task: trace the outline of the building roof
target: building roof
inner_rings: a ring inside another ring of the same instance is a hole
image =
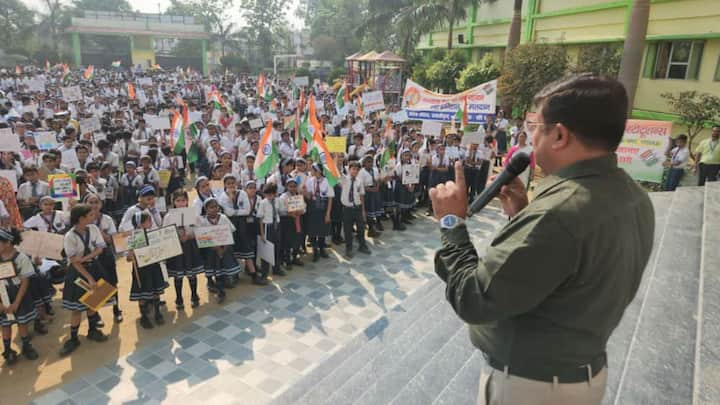
[[[344,59],[347,61],[352,61],[356,60],[361,56],[363,55],[363,52],[357,52],[351,55]]]
[[[359,57],[355,60],[367,62],[376,60],[374,59],[378,54],[378,53],[374,51],[371,51]]]
[[[374,59],[376,61],[389,62],[393,62],[404,63],[407,61],[406,60],[397,55],[390,51],[384,51],[376,56]]]

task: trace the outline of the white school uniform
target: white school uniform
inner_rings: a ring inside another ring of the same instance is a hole
[[[27,200],[33,197],[32,192],[33,185],[29,182],[26,182],[18,186],[17,195],[17,200]],[[49,186],[46,182],[38,180],[36,183],[37,184],[36,189],[37,194],[34,198],[38,198],[49,194]]]
[[[162,221],[159,211],[155,208],[151,209],[147,208],[141,209],[137,204],[128,208],[123,216],[119,226],[119,230],[123,232],[131,231],[136,229],[136,226],[134,226],[132,221],[135,215],[139,212],[145,212],[149,214],[152,222],[152,225],[150,229],[156,229],[161,225]]]
[[[47,220],[39,213],[29,218],[23,223],[23,227],[27,229],[34,228],[42,232],[62,233],[69,225],[69,218],[63,211],[55,210],[53,213],[53,217]]]

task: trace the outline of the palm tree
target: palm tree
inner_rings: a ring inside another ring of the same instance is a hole
[[[454,34],[453,29],[455,23],[467,17],[466,9],[478,0],[451,0],[445,3],[446,5],[444,16],[448,24],[448,52],[452,50],[453,36]]]
[[[626,36],[618,78],[621,83],[625,86],[628,96],[628,116],[632,113],[633,104],[641,68],[642,58],[645,46],[650,7],[650,0],[634,0],[632,12]]]
[[[517,47],[520,41],[522,16],[521,16],[523,0],[514,0],[513,13],[512,21],[511,22],[506,51],[507,52]]]
[[[231,41],[231,37],[233,33],[234,23],[230,22],[224,24],[220,19],[216,23],[217,31],[212,35],[215,40],[219,43],[221,52],[221,57],[225,56],[226,47]]]

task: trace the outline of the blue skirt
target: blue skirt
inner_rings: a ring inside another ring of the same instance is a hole
[[[365,205],[366,213],[367,217],[372,219],[380,217],[384,214],[384,205],[382,192],[379,191],[375,192],[366,192],[365,197]]]
[[[130,294],[130,301],[148,301],[153,300],[155,296],[163,294],[165,289],[170,285],[164,279],[160,265],[156,263],[139,268],[137,271],[132,271],[132,284]]]
[[[8,327],[15,324],[25,325],[35,320],[38,315],[29,292],[27,290],[15,313],[14,312],[15,320],[8,320],[5,313],[0,313],[0,326],[4,327]],[[14,302],[20,289],[20,286],[16,286],[11,282],[7,282],[7,291],[10,301]]]
[[[234,250],[232,245],[223,246],[224,249],[221,257],[215,250],[215,248],[206,248],[200,249],[204,258],[204,267],[206,276],[211,277],[234,276],[241,272],[241,268],[234,255]]]
[[[203,262],[195,239],[190,239],[181,243],[182,245],[183,254],[169,259],[166,261],[166,265],[169,277],[177,278],[186,277],[193,277],[203,272],[204,268]]]

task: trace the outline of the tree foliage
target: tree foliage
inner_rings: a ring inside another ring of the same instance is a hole
[[[427,80],[432,88],[441,90],[447,93],[453,93],[457,91],[456,86],[456,82],[462,72],[467,64],[468,60],[466,52],[462,50],[457,50],[449,53],[446,57],[439,61],[434,62],[426,70]]]
[[[247,22],[247,33],[249,41],[256,46],[251,54],[251,60],[253,64],[261,66],[270,66],[272,63],[272,57],[273,51],[279,48],[283,45],[279,40],[287,35],[278,35],[286,31],[284,27],[287,25],[285,12],[289,4],[289,0],[241,0],[240,12]]]
[[[481,84],[498,78],[501,73],[500,67],[496,63],[491,54],[486,54],[479,63],[467,65],[460,75],[457,81],[457,90],[462,91],[472,88]]]
[[[7,50],[12,49],[20,49],[24,48],[31,33],[35,25],[34,18],[34,12],[26,7],[23,3],[18,0],[0,0],[0,38],[3,38],[2,48]]]
[[[583,46],[580,50],[577,65],[575,69],[578,73],[582,73],[587,72],[614,78],[618,76],[622,54],[622,44],[594,44]]]
[[[247,61],[241,56],[237,54],[228,54],[221,57],[220,60],[221,64],[227,69],[233,72],[246,73],[250,72],[250,67]]]
[[[546,85],[561,78],[566,74],[568,66],[568,57],[566,48],[561,45],[554,45],[534,43],[521,45],[507,53],[498,89],[503,98],[503,104],[512,107],[513,115],[523,117],[531,107],[534,96]]]
[[[704,128],[720,119],[720,97],[711,94],[694,91],[683,91],[676,95],[672,93],[664,93],[660,96],[666,99],[671,110],[679,115],[679,122],[687,127],[689,140],[688,145],[689,151],[692,152],[692,145],[695,138]]]

